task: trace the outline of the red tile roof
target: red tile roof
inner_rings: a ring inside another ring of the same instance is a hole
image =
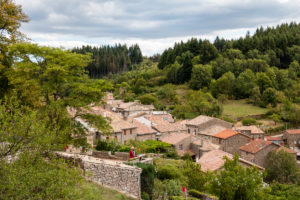
[[[287,130],[285,131],[289,134],[300,134],[300,129],[296,129],[292,130]]]
[[[250,125],[252,126],[244,126],[236,127],[235,129],[238,131],[250,131],[252,135],[253,134],[263,134],[264,132],[258,127],[254,125]]]
[[[268,146],[273,143],[271,141],[267,141],[260,139],[255,139],[257,140],[253,140],[249,143],[248,143],[245,145],[241,147],[240,146],[240,150],[241,150],[251,153],[255,154],[256,153],[262,149]]]
[[[139,135],[154,134],[157,132],[153,129],[142,123],[135,119],[131,122],[137,127],[137,134]]]
[[[295,154],[298,153],[289,148],[283,147],[285,146],[281,146],[277,149],[275,150],[278,151],[282,150],[287,152],[291,154]]]
[[[268,141],[282,141],[282,139],[277,137],[268,136],[264,136],[264,139]]]
[[[204,154],[199,160],[198,162],[201,166],[201,170],[204,172],[210,171],[212,172],[218,170],[223,167],[224,163],[225,163],[224,156],[232,160],[233,159],[233,155],[229,153],[225,152],[221,150],[213,150],[209,152]],[[239,162],[242,163],[246,164],[246,166],[254,166],[258,168],[260,170],[264,170],[264,168],[246,160],[239,158]]]
[[[191,134],[179,133],[171,133],[171,134],[167,136],[162,138],[161,141],[174,145],[177,144],[183,140],[189,137],[191,137]]]
[[[226,129],[214,135],[215,137],[223,139],[226,139],[238,134],[238,133],[234,131],[229,129]]]

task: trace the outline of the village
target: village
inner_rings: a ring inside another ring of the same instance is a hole
[[[77,119],[81,124],[87,128],[88,132],[87,140],[90,145],[95,147],[96,142],[100,140],[108,142],[114,140],[121,144],[126,145],[132,140],[144,141],[151,140],[161,141],[170,144],[181,158],[188,153],[192,157],[193,161],[199,164],[203,172],[214,172],[222,169],[225,162],[224,156],[232,160],[235,154],[239,154],[239,164],[246,167],[257,167],[261,172],[265,170],[266,161],[270,152],[283,150],[287,152],[297,159],[298,165],[300,167],[300,129],[294,130],[285,130],[283,134],[272,136],[265,136],[265,133],[259,127],[254,125],[248,126],[235,126],[231,123],[214,117],[201,115],[191,120],[176,120],[167,111],[155,111],[153,105],[144,105],[137,101],[124,103],[122,100],[115,100],[111,93],[107,93],[105,105],[97,106],[91,106],[91,113],[110,119],[109,122],[113,132],[109,135],[102,133],[79,118]],[[90,156],[100,160],[114,160],[119,165],[132,159],[129,158],[129,152],[116,152],[114,156],[107,152],[101,152],[93,150]],[[66,153],[75,154],[82,154],[81,149],[70,147],[66,148]],[[141,162],[152,163],[151,159],[144,155],[142,160],[140,155],[136,155]],[[113,183],[112,189],[119,189],[122,193],[122,188],[116,188]],[[100,183],[105,185],[105,180],[101,180]],[[126,193],[132,194],[132,191]]]

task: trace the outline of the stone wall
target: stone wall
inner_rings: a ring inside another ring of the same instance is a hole
[[[141,193],[140,188],[141,190],[140,178],[142,171],[141,169],[135,166],[129,166],[124,164],[120,161],[110,160],[105,160],[85,155],[72,154],[63,152],[59,152],[58,155],[63,157],[68,160],[73,159],[74,162],[79,163],[82,169],[86,172],[86,178],[94,182],[118,191],[134,198],[140,199]]]

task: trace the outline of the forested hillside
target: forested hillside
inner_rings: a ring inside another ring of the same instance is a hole
[[[282,120],[299,123],[300,119],[299,113],[300,91],[300,24],[290,23],[267,28],[259,28],[251,37],[249,33],[237,40],[227,40],[217,37],[214,42],[193,38],[185,42],[176,43],[173,47],[166,50],[158,58],[157,68],[155,67],[156,63],[151,59],[140,64],[138,70],[125,73],[116,76],[112,76],[116,95],[129,101],[138,98],[142,101],[156,104],[157,108],[171,110],[178,118],[189,118],[199,114],[214,115],[218,116],[222,115],[222,108],[220,104],[228,99],[245,99],[256,106],[272,108],[271,114]]]
[[[88,64],[87,68],[90,78],[99,78],[110,73],[117,73],[124,72],[131,69],[132,65],[140,63],[143,59],[141,50],[137,44],[130,46],[129,48],[125,45],[118,44],[114,46],[103,46],[99,47],[85,46],[74,48],[72,52],[80,53],[84,54],[91,53],[93,58],[92,62]]]

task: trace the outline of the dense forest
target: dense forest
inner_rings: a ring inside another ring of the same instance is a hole
[[[125,45],[118,44],[114,46],[103,46],[99,47],[85,46],[75,48],[71,51],[78,53],[86,54],[91,53],[93,58],[92,62],[88,64],[87,68],[90,78],[100,78],[111,73],[117,73],[124,72],[131,69],[133,65],[139,64],[143,59],[142,52],[137,44],[130,46],[129,48]]]
[[[258,28],[252,37],[249,33],[237,40],[227,40],[217,37],[213,43],[207,40],[192,38],[186,42],[175,43],[174,47],[165,50],[161,55],[156,55],[141,63],[138,70],[109,77],[115,85],[115,95],[128,101],[138,98],[144,102],[156,104],[158,109],[168,109],[176,116],[180,118],[190,118],[200,114],[213,115],[218,116],[222,115],[222,107],[219,103],[227,99],[244,99],[257,106],[274,108],[271,112],[281,120],[299,123],[300,119],[299,113],[300,93],[300,33],[300,24],[292,23],[265,28]],[[178,90],[191,90],[182,97],[178,94]]]

